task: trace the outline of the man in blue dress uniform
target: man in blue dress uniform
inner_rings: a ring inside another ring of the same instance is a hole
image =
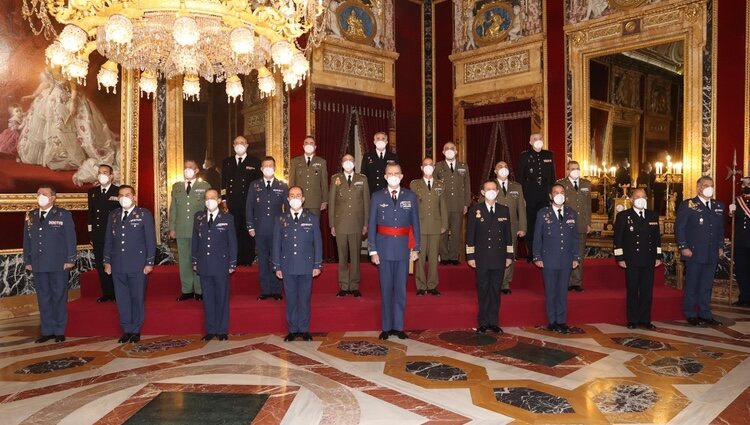
[[[543,269],[547,315],[548,319],[548,330],[563,333],[569,333],[570,329],[566,323],[567,319],[567,298],[569,278],[572,270],[580,265],[581,255],[579,247],[579,238],[577,226],[577,212],[573,209],[565,206],[565,187],[557,183],[552,186],[550,194],[552,205],[540,209],[535,220],[535,226],[533,246],[533,260],[536,266]]]
[[[513,238],[511,234],[511,217],[509,208],[496,202],[499,191],[499,186],[496,180],[489,180],[483,183],[481,191],[484,202],[476,204],[469,209],[466,236],[466,257],[468,265],[476,270],[476,276],[478,303],[478,325],[476,329],[476,333],[483,333],[489,329],[496,333],[503,333],[499,325],[500,294],[506,268],[510,267],[514,259],[513,252]]]
[[[115,300],[114,287],[112,277],[104,272],[103,261],[103,250],[107,220],[112,210],[119,208],[118,197],[119,186],[113,184],[113,168],[105,163],[98,166],[98,184],[88,190],[88,230],[94,253],[96,267],[102,292],[102,296],[96,300],[101,303]]]
[[[288,188],[287,184],[275,178],[275,159],[267,156],[261,163],[262,178],[253,181],[250,185],[246,202],[246,225],[250,236],[254,238],[258,255],[258,260],[260,283],[260,294],[257,300],[264,300],[270,297],[281,301],[281,284],[271,271],[271,257],[274,225],[284,210],[284,205],[287,201]]]
[[[123,185],[119,189],[119,202],[121,207],[111,212],[107,224],[104,249],[105,272],[113,276],[117,305],[123,334],[119,340],[120,343],[135,342],[140,341],[140,334],[145,315],[144,299],[148,274],[153,271],[156,251],[155,229],[153,216],[147,209],[136,206],[137,198],[133,186]]]
[[[289,210],[276,220],[273,232],[273,247],[272,262],[276,277],[283,280],[284,290],[286,294],[286,316],[289,332],[284,341],[292,341],[299,336],[305,341],[311,341],[313,337],[309,333],[311,286],[313,278],[321,274],[322,268],[322,240],[318,216],[303,208],[304,198],[302,187],[292,185],[288,194]]]
[[[39,206],[26,214],[23,247],[23,254],[25,269],[33,274],[41,322],[41,336],[34,342],[41,343],[53,339],[57,342],[65,341],[64,333],[67,322],[67,288],[69,270],[74,267],[76,258],[76,235],[71,213],[67,210],[55,206],[56,192],[52,186],[40,186],[37,192],[37,202]]]
[[[384,171],[387,187],[374,193],[370,203],[368,235],[369,254],[373,263],[379,266],[379,277],[381,289],[381,311],[382,331],[379,338],[385,340],[392,334],[402,339],[406,339],[407,335],[403,331],[404,310],[406,299],[406,285],[409,261],[417,260],[420,247],[420,228],[417,195],[413,192],[400,186],[403,175],[399,164],[389,164]]]
[[[677,245],[686,264],[683,311],[688,323],[694,326],[722,326],[721,322],[716,321],[713,317],[710,304],[714,275],[720,258],[723,254],[722,243],[724,239],[724,219],[725,208],[723,203],[712,198],[714,193],[714,183],[712,178],[708,176],[701,176],[697,182],[697,196],[683,201],[678,210],[675,225],[675,234]],[[696,315],[696,304],[698,308]]]
[[[220,197],[217,189],[210,189],[205,192],[205,210],[198,211],[194,216],[191,252],[193,269],[200,276],[203,295],[206,335],[202,339],[208,341],[214,338],[227,341],[229,316],[230,276],[235,270],[237,266],[237,244],[234,217],[229,213],[222,212],[219,208]]]

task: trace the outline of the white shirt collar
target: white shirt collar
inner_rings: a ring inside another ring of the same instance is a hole
[[[295,211],[295,210],[290,208],[290,212],[292,215],[297,214],[299,214],[301,217],[301,214],[303,210],[303,208],[299,208],[301,209]]]
[[[263,178],[264,180],[264,185],[267,185],[269,181],[273,186],[273,184],[275,179],[275,177],[272,177],[270,180],[265,178]]]
[[[713,199],[707,199],[700,195],[698,195],[699,199],[704,203],[702,204],[706,204],[706,202],[708,202],[712,200]]]
[[[396,198],[397,196],[397,199],[400,194],[401,188],[400,186],[396,189],[392,189],[389,187],[387,187],[388,194],[392,196],[393,194],[393,190],[396,190]]]
[[[126,211],[129,214],[133,211],[136,206],[134,203],[129,209],[125,210],[122,211]]]
[[[102,186],[99,188],[106,192],[107,191],[108,191],[111,186],[111,183],[106,186]]]
[[[635,212],[639,215],[646,210],[644,209],[640,209],[634,206],[632,207]]]
[[[214,219],[215,221],[217,214],[218,216],[218,207],[216,210],[212,212],[209,210],[207,210],[209,217],[209,219]]]
[[[304,154],[305,158],[305,160],[306,162],[309,158],[309,160],[313,160],[311,159],[313,158],[315,154],[314,153],[310,155]]]
[[[354,170],[350,171],[352,172],[348,172],[344,171],[344,175],[347,177],[353,177],[354,174]]]
[[[558,213],[558,209],[561,210],[563,215],[564,215],[565,209],[564,211],[564,206],[561,206],[559,207],[553,204],[552,207],[556,216]]]
[[[195,183],[197,179],[195,178],[189,180],[185,178],[184,183],[187,188],[187,185],[188,183],[195,184]]]
[[[433,182],[434,178],[431,176],[429,177],[423,176],[423,181],[424,179],[425,183],[430,182],[430,183]]]
[[[490,208],[496,208],[497,204],[498,203],[492,204],[490,204],[486,201],[484,202],[488,212],[490,211]]]
[[[455,158],[452,160],[447,160],[446,158],[446,163],[450,165],[454,165],[454,169],[455,167],[456,160]]]
[[[573,179],[573,178],[569,176],[568,178],[571,183],[576,184],[574,183],[579,182],[579,185],[580,185],[579,179],[580,180],[580,178],[578,179]]]
[[[244,161],[244,160],[246,156],[247,155],[243,155],[241,156],[235,155],[236,159],[243,161]]]
[[[383,158],[386,152],[386,149],[385,149],[381,151],[377,150],[377,147],[375,152],[378,157],[380,157],[382,154]]]
[[[498,178],[497,180],[500,187],[501,189],[503,186],[504,183],[506,188],[508,187],[508,180],[502,180]]]
[[[55,205],[50,206],[49,208],[45,209],[40,209],[40,215],[43,211],[46,215],[54,206]]]

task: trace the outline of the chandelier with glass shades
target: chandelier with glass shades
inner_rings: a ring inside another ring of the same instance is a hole
[[[183,95],[185,99],[198,99],[200,94],[200,77],[212,83],[225,81],[228,100],[233,102],[244,94],[240,75],[248,75],[256,69],[261,97],[273,95],[277,87],[273,72],[279,72],[287,89],[297,87],[310,71],[306,53],[310,47],[319,45],[325,35],[325,8],[321,0],[34,0],[24,0],[22,11],[35,34],[43,34],[54,42],[45,50],[48,65],[60,67],[64,76],[84,85],[89,67],[89,56],[95,49],[108,60],[98,69],[97,80],[100,88],[114,91],[118,82],[118,65],[127,69],[140,71],[139,88],[147,96],[153,95],[157,87],[157,77],[183,77]],[[308,34],[305,50],[299,47],[298,38]],[[59,35],[50,17],[64,25]]]

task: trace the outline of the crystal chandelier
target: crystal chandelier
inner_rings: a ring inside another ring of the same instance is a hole
[[[22,11],[35,34],[44,33],[46,37],[55,39],[45,52],[48,65],[61,67],[63,75],[84,85],[88,72],[89,56],[95,49],[108,60],[97,73],[97,84],[108,92],[115,89],[118,81],[118,67],[140,71],[139,87],[147,97],[155,94],[158,76],[183,78],[183,92],[186,99],[198,99],[200,94],[200,77],[212,83],[226,81],[226,92],[230,103],[242,97],[243,89],[240,77],[257,69],[259,91],[262,97],[274,95],[276,88],[275,72],[279,72],[286,88],[298,87],[310,72],[308,58],[311,47],[318,46],[325,35],[326,6],[320,0],[24,0]],[[65,25],[58,35],[50,17]],[[307,41],[303,49],[297,41],[306,33]]]

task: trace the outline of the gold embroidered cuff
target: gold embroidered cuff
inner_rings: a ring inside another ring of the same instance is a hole
[[[661,247],[657,247],[656,249],[656,253],[658,254],[662,254],[662,249]]]
[[[618,248],[614,250],[614,255],[616,256],[620,256],[624,255],[624,252],[622,248]]]
[[[514,252],[513,247],[514,246],[511,245],[507,246],[507,253],[511,253],[512,254]]]
[[[466,246],[466,254],[474,254],[475,252],[475,247],[473,246]]]
[[[221,189],[221,196],[225,196],[226,194],[226,189]]]

